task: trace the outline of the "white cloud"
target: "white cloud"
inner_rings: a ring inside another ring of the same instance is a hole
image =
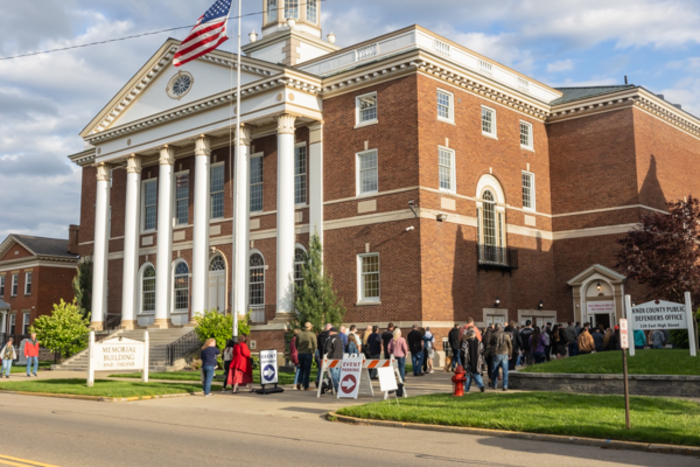
[[[548,64],[546,69],[547,73],[560,73],[566,71],[571,71],[574,67],[574,63],[572,59],[562,60],[553,62]]]

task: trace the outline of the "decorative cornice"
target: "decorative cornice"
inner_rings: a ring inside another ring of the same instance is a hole
[[[277,131],[278,134],[295,134],[295,124],[296,116],[288,114],[282,114],[277,117],[278,124]]]
[[[96,180],[99,182],[109,182],[111,177],[111,166],[104,163],[100,163],[97,165]]]
[[[241,123],[240,130],[240,134],[241,140],[240,144],[243,146],[250,146],[252,143],[252,127]],[[236,144],[238,144],[238,140],[236,138]]]
[[[168,165],[172,166],[175,162],[175,150],[171,147],[165,146],[160,149],[159,165],[163,166],[164,165]]]
[[[133,154],[127,158],[127,164],[126,168],[127,174],[140,174],[142,169],[142,157],[135,154]]]
[[[211,139],[202,135],[201,137],[196,139],[195,144],[194,156],[202,156],[209,157],[211,154]]]
[[[661,119],[697,137],[700,137],[700,124],[692,121],[688,118],[681,115],[678,111],[665,107],[659,103],[643,95],[641,95],[635,98],[634,103],[635,105]]]

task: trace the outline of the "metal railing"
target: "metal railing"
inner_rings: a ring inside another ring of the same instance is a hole
[[[167,353],[167,365],[172,366],[175,361],[190,354],[203,345],[199,339],[195,331],[191,331],[172,343],[167,345],[166,349]]]
[[[505,248],[487,245],[477,245],[477,255],[479,266],[483,266],[507,269],[518,269],[518,249]]]

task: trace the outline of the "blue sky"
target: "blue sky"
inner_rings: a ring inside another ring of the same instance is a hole
[[[467,0],[352,0],[324,0],[321,5],[324,34],[334,31],[339,45],[346,46],[406,26],[417,23],[551,86],[572,86],[622,83],[627,74],[631,83],[641,85],[700,116],[700,2],[693,0],[505,0],[490,2]],[[0,204],[0,239],[11,232],[66,238],[69,224],[79,222],[81,172],[65,158],[84,147],[78,133],[169,36],[184,39],[187,28],[174,32],[100,46],[12,60],[0,60],[0,185],[4,202]],[[34,0],[30,1],[0,0],[0,57],[91,42],[191,24],[211,5],[213,0]],[[260,28],[260,15],[244,18],[244,35]],[[244,14],[262,11],[262,0],[244,0]],[[236,42],[228,41],[223,48],[230,51]],[[230,25],[230,35],[235,35],[235,22]]]

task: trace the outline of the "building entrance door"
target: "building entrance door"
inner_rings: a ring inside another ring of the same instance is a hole
[[[209,310],[215,309],[220,313],[225,313],[226,307],[225,299],[226,279],[226,268],[222,256],[216,256],[210,261],[209,274]]]
[[[591,326],[596,327],[600,325],[603,325],[605,329],[610,328],[612,323],[611,320],[611,316],[608,312],[603,314],[594,314],[590,315],[591,321]]]

